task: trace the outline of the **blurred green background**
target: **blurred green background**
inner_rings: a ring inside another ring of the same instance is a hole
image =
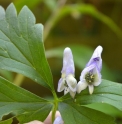
[[[76,78],[78,81],[81,72],[90,58],[92,54],[94,49],[99,45],[103,46],[103,51],[102,55],[103,61],[102,77],[109,80],[118,82],[122,82],[122,56],[121,58],[122,50],[122,0],[0,0],[0,5],[6,8],[12,1],[15,5],[18,13],[24,5],[28,6],[36,17],[36,22],[44,24],[44,44],[46,51],[46,55],[48,59],[53,75],[54,79],[55,88],[57,87],[57,83],[59,79],[61,74],[60,72],[62,68],[62,61],[63,49],[66,47],[71,47],[74,57],[76,68]],[[25,78],[21,75],[0,70],[2,76],[13,82],[17,85],[21,85],[24,88],[40,96],[44,97],[48,97],[51,95],[49,91],[27,78]],[[109,106],[100,106],[101,109],[109,108],[107,112],[103,110],[105,112],[113,116],[117,117],[117,123],[122,124],[122,113],[115,109]],[[59,93],[59,96],[63,94],[64,93]]]

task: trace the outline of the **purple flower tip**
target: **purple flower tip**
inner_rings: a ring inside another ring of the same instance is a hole
[[[84,69],[83,70],[80,77],[80,81],[78,83],[77,87],[77,91],[79,94],[82,90],[86,89],[87,85],[89,88],[89,93],[92,94],[94,89],[94,86],[98,86],[101,82],[101,73],[100,73],[102,66],[102,60],[101,55],[103,48],[100,46],[98,46],[95,50],[91,58]]]

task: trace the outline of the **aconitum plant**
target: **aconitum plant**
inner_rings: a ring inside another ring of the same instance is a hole
[[[16,118],[20,124],[27,123],[34,120],[38,120],[43,122],[50,112],[52,112],[52,123],[57,124],[61,123],[68,124],[115,124],[115,119],[103,111],[98,107],[89,106],[92,104],[103,105],[109,105],[114,107],[122,113],[122,84],[117,83],[103,79],[101,75],[102,63],[101,55],[102,51],[102,47],[98,46],[95,50],[91,58],[82,71],[80,76],[80,80],[75,78],[75,67],[72,53],[70,48],[65,48],[63,58],[63,67],[61,71],[61,77],[57,85],[57,89],[55,90],[53,82],[52,74],[45,55],[45,51],[43,41],[43,24],[35,24],[35,18],[31,11],[25,6],[21,10],[17,16],[17,13],[14,4],[10,4],[6,10],[6,11],[0,6],[0,68],[9,71],[19,73],[31,79],[37,83],[43,86],[52,92],[53,99],[42,98],[22,88],[17,86],[11,82],[7,80],[0,76],[0,117],[1,119],[0,124],[10,124],[13,122],[13,118]],[[13,116],[6,120],[2,120],[3,116],[11,113]],[[57,97],[57,91],[60,92],[64,91],[64,95],[61,97]],[[55,119],[55,115],[56,111],[60,112],[61,116]]]

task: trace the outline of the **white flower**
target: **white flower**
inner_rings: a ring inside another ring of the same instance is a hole
[[[98,86],[101,82],[101,73],[100,73],[102,66],[102,62],[101,55],[103,48],[100,46],[98,46],[95,50],[91,58],[84,69],[81,73],[80,80],[78,83],[77,88],[77,93],[79,93],[83,90],[87,88],[87,85],[89,89],[89,93],[92,94],[94,89],[94,86]]]
[[[53,124],[64,124],[64,122],[60,116],[56,117],[56,118]]]
[[[62,75],[58,83],[58,87],[57,91],[60,92],[62,92],[64,89],[64,95],[68,93],[68,91],[73,99],[76,93],[76,90],[77,82],[75,78],[74,79],[74,75],[75,71],[73,58],[72,53],[70,49],[71,48],[66,47],[68,48],[65,48],[63,58],[63,65],[62,72],[61,70]]]

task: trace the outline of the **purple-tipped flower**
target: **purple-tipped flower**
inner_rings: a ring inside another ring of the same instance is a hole
[[[64,95],[68,93],[69,91],[71,96],[73,99],[76,93],[76,90],[77,82],[75,78],[74,79],[74,75],[75,71],[73,58],[72,53],[70,49],[71,48],[66,47],[68,48],[65,48],[63,58],[63,65],[62,72],[61,70],[62,75],[58,83],[58,87],[57,91],[60,92],[62,92],[64,89]]]
[[[60,116],[56,117],[56,118],[53,124],[64,124],[64,122]]]
[[[81,73],[80,80],[78,83],[77,88],[77,92],[79,93],[83,90],[87,88],[87,85],[89,89],[89,93],[92,94],[94,89],[94,86],[98,86],[101,82],[101,75],[100,71],[101,73],[102,63],[101,55],[103,48],[100,46],[98,46],[95,50],[91,58],[84,69]]]

